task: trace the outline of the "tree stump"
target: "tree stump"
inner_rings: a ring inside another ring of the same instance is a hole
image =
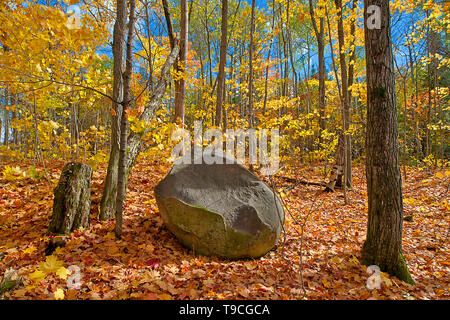
[[[336,187],[341,189],[342,185],[342,181],[344,173],[345,168],[344,159],[344,138],[341,133],[338,140],[338,144],[336,149],[335,164],[330,174],[330,179],[326,186],[326,189],[323,191],[330,191],[334,192]]]
[[[57,186],[54,190],[54,196],[53,211],[48,230],[48,233],[68,234],[74,230],[83,227],[89,226],[89,217],[91,201],[90,190],[90,185],[92,174],[92,168],[88,165],[76,162],[69,162],[63,168],[59,182]]]

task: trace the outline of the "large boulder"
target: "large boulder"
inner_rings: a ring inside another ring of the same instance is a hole
[[[273,248],[279,238],[284,220],[284,213],[280,200],[266,184],[240,164],[225,164],[228,156],[224,156],[224,164],[183,164],[175,165],[166,177],[155,187],[155,196],[163,220],[168,229],[176,236],[181,243],[199,253],[205,255],[214,255],[229,258],[258,257],[263,255]]]

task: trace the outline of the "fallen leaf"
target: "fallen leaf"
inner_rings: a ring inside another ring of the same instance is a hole
[[[29,247],[23,251],[23,254],[29,254],[37,250],[36,249],[34,246],[31,246]]]
[[[42,281],[46,276],[46,273],[45,273],[40,270],[36,270],[36,271],[30,274],[29,274],[28,278],[32,280],[36,280],[38,282]]]
[[[171,295],[167,294],[159,294],[158,297],[159,300],[172,300],[172,299]]]
[[[57,275],[62,279],[66,280],[68,276],[70,273],[70,271],[64,267],[60,267],[56,272],[56,276]]]
[[[54,255],[51,255],[47,257],[45,262],[40,262],[39,264],[39,268],[42,272],[47,273],[55,272],[60,268],[63,266],[63,262],[58,260]]]
[[[54,298],[57,300],[63,300],[65,295],[64,296],[64,292],[63,289],[59,288],[54,292]]]

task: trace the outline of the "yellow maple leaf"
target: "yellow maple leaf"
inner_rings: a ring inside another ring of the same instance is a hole
[[[68,276],[70,273],[70,271],[64,267],[60,267],[56,272],[56,276],[57,275],[62,279],[66,280]]]
[[[392,286],[392,281],[388,278],[382,278],[382,280],[383,280],[385,284],[388,288]]]
[[[336,264],[341,262],[341,259],[338,257],[336,256],[332,258],[331,261],[331,262],[336,263]]]
[[[110,240],[115,240],[116,237],[115,236],[114,232],[108,232],[106,236],[105,235],[105,239]]]
[[[36,249],[34,246],[30,246],[32,247],[29,247],[23,251],[23,254],[29,254],[37,250]]]
[[[54,254],[59,254],[63,253],[64,249],[63,247],[57,247],[53,253]]]
[[[25,286],[25,289],[28,291],[34,290],[36,287],[36,285],[32,284],[33,285],[29,285]]]
[[[435,175],[435,177],[441,179],[445,177],[445,174],[442,172],[437,172]]]
[[[357,265],[359,264],[359,260],[354,256],[352,255],[351,259],[350,260],[349,259],[350,263]]]
[[[54,298],[57,300],[63,300],[65,296],[64,293],[63,289],[60,288],[58,289],[54,292]]]
[[[19,290],[15,290],[13,293],[14,296],[16,297],[20,297],[20,298],[24,297],[27,292],[27,290],[25,289],[17,289]]]
[[[39,268],[42,272],[46,273],[57,272],[59,268],[60,268],[63,266],[63,262],[58,260],[57,259],[55,256],[51,255],[47,257],[45,262],[40,262],[39,264]]]
[[[107,249],[107,252],[109,256],[117,256],[121,255],[120,249],[115,246],[112,246]]]
[[[29,279],[34,280],[36,280],[38,282],[42,281],[45,278],[46,274],[40,270],[36,270],[36,271],[32,273],[29,275]]]

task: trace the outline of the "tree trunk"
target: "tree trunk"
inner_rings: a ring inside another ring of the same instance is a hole
[[[140,117],[140,121],[149,121],[161,105],[161,101],[167,88],[169,73],[170,69],[177,59],[179,51],[179,45],[176,43],[174,48],[166,60],[161,70],[160,80],[158,81],[157,85],[152,93],[151,98]],[[126,185],[133,166],[142,148],[142,136],[146,134],[147,130],[143,133],[136,133],[132,131],[127,138],[127,154],[125,168],[125,185]],[[108,212],[112,212],[112,216],[107,219],[112,219],[116,211],[117,178],[118,166],[118,158],[117,161],[117,165],[115,168],[115,174],[111,180],[111,183],[105,186],[103,193],[103,198],[110,200],[106,203],[109,205]],[[110,168],[108,166],[108,176]]]
[[[101,203],[100,220],[108,220],[114,217],[116,210],[116,202],[118,178],[119,143],[117,140],[115,151],[111,150],[111,153]],[[162,98],[166,90],[168,82],[167,80],[170,69],[177,59],[179,52],[179,45],[174,41],[174,47],[165,62],[161,70],[160,78],[156,86],[151,95],[151,98],[140,117],[140,120],[147,121],[151,119],[161,103]],[[141,135],[132,131],[127,139],[127,154],[125,172],[125,185],[126,185],[129,175],[137,157],[141,150],[142,144]],[[120,43],[121,50],[117,50],[114,52],[123,52],[121,56],[123,65],[125,43],[124,45],[125,38],[124,37],[115,43]],[[122,101],[123,88],[121,83],[119,87],[121,92],[120,99],[115,101]],[[118,130],[121,128],[117,122],[117,129],[113,133],[119,134]],[[117,26],[117,28],[126,32],[122,27],[126,24]],[[118,119],[117,115],[112,117],[114,125],[114,119]],[[117,81],[123,81],[121,75]],[[168,25],[171,26],[170,15]],[[115,32],[119,36],[119,31]],[[115,31],[117,24],[116,20]]]
[[[274,38],[274,34],[272,34],[271,40],[269,46],[269,48],[266,61],[267,65],[265,71],[265,80],[264,89],[263,108],[262,113],[264,114],[266,110],[268,94],[268,82],[269,64],[272,48]],[[273,0],[272,3],[272,14],[271,27],[271,31],[274,32],[275,16],[275,0]]]
[[[175,45],[175,40],[173,34],[173,28],[170,15],[168,4],[167,0],[162,0],[164,14],[166,21],[167,30],[170,44],[171,49],[173,49]]]
[[[9,111],[7,108],[9,104],[8,101],[8,87],[5,91],[5,105],[4,114],[5,128],[4,141],[4,145],[8,147],[9,143]]]
[[[351,104],[352,96],[352,90],[351,86],[353,85],[354,77],[354,65],[356,62],[356,50],[355,46],[356,38],[355,40],[356,24],[356,20],[352,18],[351,22],[350,31],[351,44],[350,53],[350,58],[348,70],[348,93],[349,105]],[[357,0],[353,0],[352,9],[352,13],[357,7]]]
[[[149,72],[147,82],[148,80],[149,85],[148,87],[150,91],[153,91],[153,65],[152,50],[152,46],[151,41],[149,41],[148,55],[147,60],[148,58],[148,62]],[[151,26],[150,18],[148,10],[149,3],[147,2],[145,5],[145,21],[147,32],[147,36],[150,40],[152,37]]]
[[[0,105],[0,143],[2,143],[2,141],[5,145],[7,143],[1,138],[3,138],[2,134],[3,130],[2,113],[1,104]],[[5,93],[5,98],[3,107],[4,109],[3,113],[6,119],[6,95]],[[6,93],[6,89],[5,88],[3,92]]]
[[[91,201],[90,189],[90,185],[92,174],[92,168],[85,164],[74,162],[69,162],[63,168],[59,182],[57,186],[54,190],[54,196],[53,211],[48,229],[48,233],[69,234],[74,230],[89,226],[89,217]]]
[[[1,113],[2,115],[1,108],[0,111],[0,143],[2,143],[2,135],[3,125],[2,118]]]
[[[350,33],[352,47],[350,49],[350,58],[348,70],[347,89],[348,89],[347,98],[347,102],[346,121],[348,128],[350,125],[350,116],[352,104],[352,87],[354,80],[354,65],[356,62],[356,50],[355,46],[356,38],[355,40],[356,26],[356,20],[352,18],[351,22]],[[346,170],[347,176],[347,186],[351,188],[352,186],[352,138],[349,134],[347,137],[347,156],[347,166]],[[357,9],[357,0],[353,0],[352,8],[352,12]]]
[[[408,44],[408,53],[409,61],[411,72],[411,80],[414,85],[414,96],[413,101],[414,103],[411,109],[411,116],[413,124],[413,139],[414,153],[417,159],[422,159],[423,155],[422,154],[420,144],[420,140],[418,136],[419,128],[416,119],[416,114],[415,110],[417,109],[418,97],[418,84],[417,77],[418,67],[414,68],[414,62],[412,48],[411,49],[412,44]],[[416,70],[416,77],[414,74],[414,70]]]
[[[342,186],[342,178],[344,171],[344,150],[343,135],[341,134],[338,139],[338,143],[335,154],[335,165],[334,165],[330,174],[329,182],[326,184],[326,188],[325,191],[334,191],[336,187],[337,188],[343,187]]]
[[[277,43],[277,51],[276,51],[278,63],[279,73],[279,85],[280,83],[279,92],[279,96],[285,96],[284,90],[283,71],[282,55],[281,50],[281,33],[280,31],[278,36]],[[279,115],[281,115],[281,108],[279,108],[278,111]]]
[[[122,101],[123,110],[120,123],[120,146],[119,151],[118,174],[116,205],[116,209],[115,216],[116,220],[115,231],[116,238],[121,238],[122,230],[122,226],[123,206],[126,196],[126,182],[127,178],[125,172],[126,168],[127,148],[127,128],[128,124],[127,113],[130,107],[131,93],[131,87],[130,89],[132,71],[133,55],[132,48],[133,48],[135,17],[136,0],[130,0],[130,8],[128,28],[128,32],[126,54],[126,68],[123,77],[123,103]]]
[[[16,147],[17,145],[17,137],[18,131],[16,127],[14,127],[12,132],[13,136],[13,143]],[[11,123],[15,124],[16,122],[16,118],[17,118],[16,114],[16,110],[15,108],[10,112],[12,112],[12,116]],[[12,100],[12,104],[14,105],[17,103],[14,100],[14,96],[13,94],[11,98]]]
[[[317,25],[312,0],[309,0],[309,9],[314,31],[316,36],[318,49],[319,79],[319,109],[320,119],[319,124],[321,133],[325,130],[326,126],[325,111],[325,80],[326,76],[325,69],[324,48],[325,44],[324,18],[325,17],[320,17],[319,28]],[[319,140],[322,144],[322,135],[320,135]]]
[[[338,23],[338,33],[339,55],[341,71],[342,91],[342,97],[343,121],[344,155],[344,177],[346,186],[351,187],[352,183],[351,178],[351,137],[347,133],[349,126],[349,113],[348,80],[347,68],[346,64],[344,48],[344,36],[343,17],[343,13],[342,0],[335,0],[335,5],[338,10],[340,10],[339,14]],[[344,192],[347,190],[344,186]]]
[[[210,35],[210,31],[208,25],[208,0],[206,0],[205,3],[205,27],[207,35],[207,43],[208,59],[208,63],[209,69],[208,67],[209,73],[209,86],[212,87],[212,67],[211,50]]]
[[[400,279],[409,283],[414,283],[409,273],[402,251],[403,204],[402,199],[402,184],[398,159],[398,137],[397,110],[395,92],[393,58],[390,28],[389,0],[365,0],[364,9],[365,21],[367,21],[367,8],[371,5],[378,5],[381,9],[381,29],[369,29],[365,25],[365,43],[367,72],[367,122],[366,145],[366,169],[368,204],[368,227],[367,236],[362,251],[362,262],[367,265],[375,264],[383,271],[396,276]]]
[[[223,111],[222,111],[224,99],[225,83],[225,71],[227,48],[227,28],[228,4],[228,0],[222,0],[222,11],[221,34],[220,52],[219,69],[218,75],[217,96],[216,105],[215,126],[220,126],[222,121],[222,117]]]
[[[295,63],[293,55],[292,43],[292,39],[290,25],[290,0],[287,0],[286,12],[287,22],[286,20],[287,28],[287,40],[288,44],[289,56],[294,77],[293,90],[293,97],[296,98],[298,94],[297,91],[297,84],[298,78],[297,73],[295,67]]]
[[[188,15],[188,0],[181,0],[181,10],[180,33],[180,50],[177,68],[177,71],[184,74],[185,69],[187,65],[188,39],[189,20]],[[175,121],[179,120],[182,123],[184,123],[185,107],[186,83],[184,75],[183,77],[175,81]]]
[[[254,74],[253,65],[254,40],[255,22],[255,0],[252,0],[251,21],[250,39],[249,50],[249,80],[248,103],[248,107],[249,123],[251,129],[254,125],[254,121],[253,98],[253,72]]]
[[[342,181],[342,177],[345,173],[344,169],[345,165],[345,161],[344,157],[345,153],[343,134],[341,133],[338,138],[338,143],[336,151],[335,160],[335,165],[330,175],[330,180],[328,184],[327,190],[334,191],[334,187],[339,186],[340,188],[340,182]],[[343,106],[343,100],[342,89],[338,74],[334,56],[334,51],[332,37],[331,32],[328,33],[331,56],[333,70],[337,85],[338,90],[338,94],[341,105],[341,111],[343,122],[345,121]],[[325,9],[328,29],[331,30],[330,21],[327,8],[325,5]],[[346,200],[347,198],[346,189],[344,187],[344,196]]]
[[[320,120],[319,124],[322,132],[326,129],[326,113],[325,100],[326,88],[325,84],[326,76],[325,65],[325,61],[324,54],[325,46],[324,17],[320,18],[320,22],[318,38],[318,55],[319,63],[318,61],[319,67],[319,108]],[[322,142],[322,135],[320,138],[320,142]]]
[[[106,179],[105,178],[104,189],[100,205],[100,213],[99,218],[102,220],[109,220],[113,218],[115,213],[115,205],[117,190],[117,181],[119,154],[120,136],[120,127],[119,120],[122,114],[122,106],[120,103],[123,99],[123,81],[122,77],[124,65],[125,53],[125,40],[127,16],[127,6],[126,1],[121,1],[117,0],[117,16],[113,33],[113,45],[114,65],[113,76],[114,74],[113,91],[113,101],[112,106],[114,111],[112,113],[111,138],[111,148]]]

